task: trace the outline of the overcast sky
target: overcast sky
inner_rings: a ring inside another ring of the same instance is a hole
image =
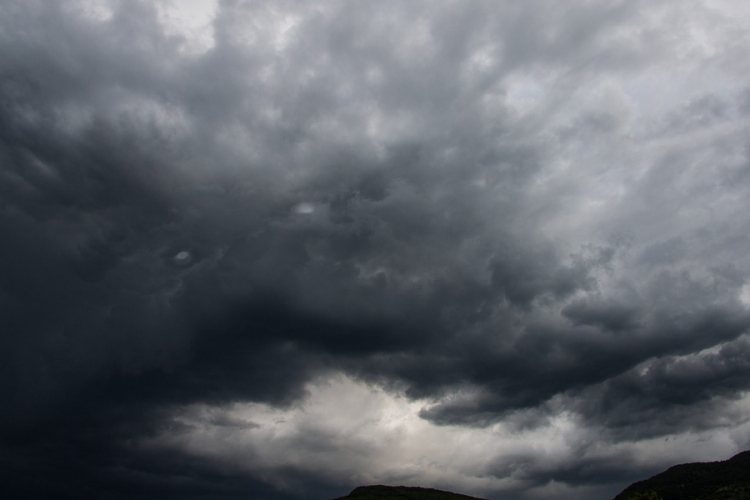
[[[1,0],[0,5],[0,486],[25,499],[324,500],[365,484],[421,485],[501,500],[608,500],[627,485],[676,463],[725,459],[750,446],[750,3],[745,0],[483,1]]]

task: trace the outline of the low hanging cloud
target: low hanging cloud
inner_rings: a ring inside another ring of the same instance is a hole
[[[440,487],[496,498],[607,498],[631,482],[679,461],[724,459],[750,445],[747,420],[750,305],[748,127],[747,8],[740,2],[523,2],[276,2],[272,5],[237,0],[177,2],[9,0],[0,9],[0,456],[5,484],[22,496],[216,498],[318,499],[339,496],[358,484],[388,482]]]

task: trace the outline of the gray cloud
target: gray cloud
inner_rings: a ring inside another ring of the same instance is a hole
[[[290,454],[262,473],[248,473],[234,455],[192,450],[175,436],[191,436],[208,425],[257,440],[266,429],[252,418],[221,413],[229,404],[258,404],[291,415],[311,397],[310,384],[337,373],[422,407],[414,412],[434,431],[540,436],[567,415],[581,442],[552,458],[534,447],[448,466],[465,472],[471,463],[488,483],[466,485],[477,494],[531,498],[546,494],[589,496],[608,494],[690,452],[684,433],[718,430],[732,437],[687,459],[721,459],[748,445],[741,411],[748,391],[746,334],[750,325],[745,201],[748,195],[747,78],[737,67],[747,35],[739,2],[718,5],[624,2],[604,5],[464,2],[419,3],[279,2],[273,8],[253,2],[220,1],[198,31],[174,31],[167,2],[111,1],[94,8],[87,2],[8,1],[0,18],[0,416],[3,461],[14,489],[34,495],[129,498],[151,492],[164,496],[316,498],[341,494],[361,471],[320,470],[311,458],[346,445],[314,425],[305,437],[283,441]],[[440,476],[418,466],[401,477],[381,468],[385,454],[362,452],[385,479],[437,481]],[[184,428],[179,416],[193,405],[214,406],[214,415]],[[670,453],[647,459],[650,439],[674,439]],[[51,476],[44,488],[27,478]]]

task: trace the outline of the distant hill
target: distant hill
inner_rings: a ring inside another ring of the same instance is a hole
[[[626,488],[623,492],[616,496],[614,500],[750,500],[750,450],[737,455],[726,461],[703,463],[691,463],[674,466],[665,471],[646,480],[635,483]]]
[[[355,488],[349,495],[335,499],[333,500],[483,500],[475,497],[427,488],[413,487],[375,485],[377,486],[364,486]]]

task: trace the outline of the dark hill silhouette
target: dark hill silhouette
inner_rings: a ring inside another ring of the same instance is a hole
[[[750,451],[745,451],[725,461],[701,463],[692,463],[677,465],[646,480],[635,483],[627,487],[623,492],[616,496],[614,500],[750,500]]]
[[[376,485],[374,486],[364,486],[355,488],[349,495],[335,499],[333,500],[483,500],[478,498],[434,489],[417,487],[391,486]]]

